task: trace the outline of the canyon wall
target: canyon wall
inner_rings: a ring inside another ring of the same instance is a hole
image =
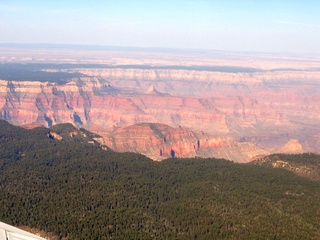
[[[228,68],[211,66],[215,61],[204,67],[192,65],[188,67],[167,64],[171,61],[156,62],[166,65],[150,65],[151,59],[147,65],[124,66],[78,67],[42,68],[43,72],[79,73],[81,77],[67,79],[64,83],[59,82],[31,81],[0,80],[0,118],[17,125],[36,124],[50,126],[60,123],[71,123],[76,126],[85,128],[102,136],[101,142],[116,151],[130,151],[139,152],[158,160],[173,156],[182,157],[221,157],[240,162],[247,162],[256,156],[277,152],[320,152],[318,145],[320,137],[320,109],[319,105],[320,95],[320,70],[316,68],[315,61],[308,61],[303,65],[297,65],[295,59],[291,60],[291,65],[279,58],[276,65],[268,60],[252,63],[253,67],[247,62],[235,68],[229,62]],[[198,63],[193,59],[187,63]],[[259,64],[265,66],[259,68]]]
[[[164,124],[150,123],[142,123],[126,127],[118,128],[111,132],[105,134],[102,143],[116,151],[123,152],[132,151],[144,154],[155,160],[161,160],[172,157],[208,157],[223,158],[237,161],[238,162],[248,162],[251,158],[268,154],[268,152],[255,146],[254,144],[237,142],[225,137],[214,137],[203,132],[194,132],[179,126],[176,129]]]

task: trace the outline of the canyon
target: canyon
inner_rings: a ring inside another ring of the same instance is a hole
[[[10,49],[4,49],[0,64],[2,69],[12,67],[13,75],[0,75],[0,118],[16,125],[39,124],[49,127],[61,123],[70,123],[80,128],[84,128],[99,135],[96,140],[113,151],[141,153],[155,160],[161,160],[171,157],[213,157],[224,158],[237,162],[248,162],[257,157],[277,152],[288,153],[315,152],[320,154],[320,114],[319,110],[320,90],[320,58],[312,56],[291,56],[256,54],[235,54],[216,52],[178,52],[146,51],[138,50],[126,52],[117,50],[91,51],[54,51],[46,50],[46,54]],[[26,74],[22,74],[18,80],[13,77],[15,69],[31,68],[34,78],[30,80]],[[42,76],[61,76],[54,80],[48,80]]]

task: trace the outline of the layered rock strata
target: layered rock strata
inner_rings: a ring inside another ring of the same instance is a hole
[[[182,127],[172,128],[165,124],[145,123],[135,125],[126,127],[118,128],[113,131],[103,135],[103,143],[115,151],[124,152],[131,151],[144,154],[155,160],[160,160],[172,157],[210,157],[223,158],[240,162],[248,162],[253,157],[259,155],[265,155],[269,152],[258,148],[254,144],[246,143],[238,143],[226,138],[218,137],[213,137],[203,132],[193,132]]]
[[[263,71],[248,73],[233,73],[206,71],[167,69],[124,69],[118,68],[96,69],[63,69],[58,71],[79,72],[88,76],[70,79],[65,85],[53,82],[0,80],[0,117],[16,125],[39,124],[50,126],[60,123],[70,123],[98,133],[106,137],[106,142],[112,147],[121,151],[137,151],[152,157],[170,157],[172,146],[176,146],[175,156],[209,156],[227,157],[226,151],[210,146],[206,148],[201,136],[193,135],[201,131],[208,135],[207,139],[222,139],[224,148],[229,150],[229,158],[238,161],[248,161],[251,157],[262,154],[261,149],[267,152],[276,152],[293,138],[301,145],[300,151],[320,152],[316,143],[320,138],[320,114],[319,110],[320,90],[319,84],[320,72],[316,70],[290,71]],[[131,139],[140,137],[138,132],[127,137],[127,144],[124,137],[128,126],[134,125],[139,128],[141,123],[160,123],[170,126],[178,137],[168,145],[163,143],[151,129],[145,126],[140,136],[145,136],[144,131],[152,135],[151,139],[140,138],[141,142]],[[199,139],[202,141],[201,148],[194,147]],[[290,145],[280,150],[284,152],[291,149]],[[180,129],[187,129],[191,132],[184,132]],[[187,141],[183,138],[193,139]]]

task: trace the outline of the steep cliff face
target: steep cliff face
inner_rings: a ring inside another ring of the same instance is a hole
[[[135,125],[121,128],[119,128],[104,136],[104,144],[116,151],[124,152],[128,151],[139,152],[144,154],[156,160],[159,160],[171,157],[195,156],[200,146],[200,140],[196,134],[181,127],[176,128],[172,128],[167,125],[151,123],[143,123]]]
[[[152,122],[163,123],[175,126],[181,125],[199,130],[199,119],[202,123],[201,130],[213,130],[220,134],[227,133],[229,130],[225,121],[225,116],[214,109],[210,109],[210,103],[205,100],[194,98],[170,96],[171,95],[163,94],[154,89],[150,92],[144,93],[137,93],[130,91],[121,91],[111,87],[106,81],[93,78],[80,78],[72,81],[64,85],[60,85],[53,83],[0,81],[0,97],[1,101],[0,110],[0,117],[15,124],[39,123],[49,126],[59,123],[71,123],[88,128],[93,125],[100,125],[106,130],[111,129],[115,126],[126,126],[142,122]],[[214,128],[211,122],[215,123]]]
[[[246,162],[250,161],[252,157],[259,155],[265,155],[269,152],[258,148],[252,144],[248,143],[237,143],[227,138],[217,137],[213,137],[202,132],[194,132],[181,127],[173,128],[163,124],[147,123],[143,123],[126,127],[118,128],[111,132],[103,135],[103,143],[115,151],[124,152],[134,152],[141,153],[155,160],[160,160],[172,157],[192,157],[196,156],[201,157],[212,157],[223,158],[240,162]]]
[[[0,80],[0,117],[15,124],[38,123],[49,126],[59,123],[71,123],[85,126],[89,124],[88,113],[91,107],[91,99],[95,92],[96,91],[109,92],[113,92],[112,88],[107,85],[104,81],[100,81],[94,78],[80,78],[63,85],[55,83],[22,81],[10,81]]]

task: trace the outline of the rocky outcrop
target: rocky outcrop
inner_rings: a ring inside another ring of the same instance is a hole
[[[135,125],[116,129],[107,135],[103,135],[104,139],[104,144],[116,151],[123,152],[138,152],[146,155],[156,160],[159,160],[171,157],[195,156],[200,144],[199,138],[196,134],[181,127],[177,128],[172,128],[167,125],[151,123],[143,123]]]
[[[194,132],[186,129],[180,126],[176,128],[169,127],[168,125],[151,123],[143,123],[126,127],[118,128],[111,132],[103,135],[103,144],[109,146],[112,150],[120,152],[134,152],[141,153],[155,160],[160,160],[172,157],[210,157],[223,158],[240,162],[247,162],[251,160],[251,158],[257,155],[266,155],[268,152],[258,148],[252,144],[248,143],[237,143],[227,138],[217,137],[213,137],[202,132]]]
[[[298,140],[296,139],[291,139],[287,144],[280,148],[279,153],[287,153],[294,154],[301,153],[305,152],[302,146]]]
[[[50,132],[49,134],[48,132],[48,137],[52,139],[55,139],[61,141],[63,138],[58,134],[54,132]]]
[[[290,171],[300,176],[306,177],[315,180],[320,180],[320,159],[319,155],[308,153],[304,153],[302,154],[274,154],[269,156],[265,156],[257,159],[251,162],[250,164],[254,164],[268,167],[277,168],[282,168]]]

